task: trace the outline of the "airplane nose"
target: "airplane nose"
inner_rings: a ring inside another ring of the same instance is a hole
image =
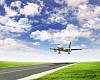
[[[58,48],[62,48],[62,45],[60,44],[58,44]]]

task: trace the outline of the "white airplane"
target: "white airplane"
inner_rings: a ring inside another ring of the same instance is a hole
[[[56,53],[58,50],[58,54],[61,54],[61,51],[66,52],[68,52],[69,55],[71,51],[76,50],[83,50],[81,49],[71,49],[71,41],[68,48],[62,48],[64,47],[60,44],[59,43],[57,48],[50,48],[50,49],[55,51]]]

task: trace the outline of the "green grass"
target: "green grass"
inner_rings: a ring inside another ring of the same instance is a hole
[[[81,62],[76,64],[75,64],[71,66],[64,68],[53,73],[47,75],[43,77],[36,79],[33,80],[100,80],[100,62]]]
[[[26,66],[33,65],[44,64],[48,64],[45,62],[10,62],[4,61],[0,61],[0,68],[7,67],[20,66]]]

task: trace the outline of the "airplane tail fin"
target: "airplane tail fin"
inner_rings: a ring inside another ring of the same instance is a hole
[[[68,46],[69,49],[68,54],[70,54],[71,50],[71,41],[69,44],[69,48]]]
[[[71,43],[70,41],[69,48],[70,50],[71,47]]]

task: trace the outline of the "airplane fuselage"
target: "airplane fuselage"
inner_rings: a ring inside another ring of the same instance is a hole
[[[65,49],[63,48],[58,47],[58,49],[59,51],[63,51]]]
[[[57,50],[59,51],[68,52],[71,50],[69,49],[59,48],[59,46]]]

